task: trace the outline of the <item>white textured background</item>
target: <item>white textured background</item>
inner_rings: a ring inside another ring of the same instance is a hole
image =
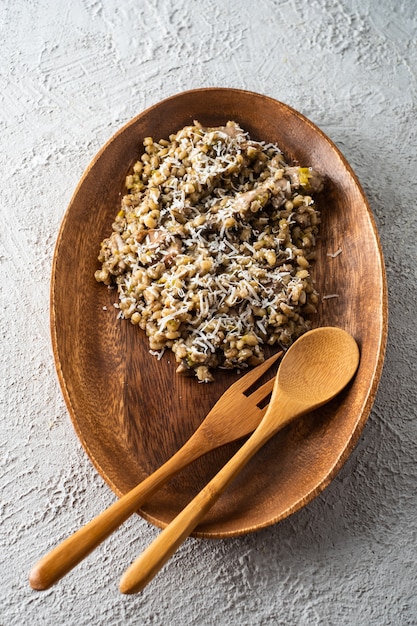
[[[415,0],[197,0],[0,0],[0,169],[1,403],[0,441],[1,463],[0,626],[195,625],[412,626],[417,624],[416,395],[416,287],[417,6]],[[55,376],[49,336],[49,286],[51,262],[59,225],[79,178],[100,147],[125,122],[158,100],[183,90],[204,86],[230,86],[262,92],[290,104],[320,126],[340,147],[360,178],[376,217],[386,259],[390,296],[390,335],[384,372],[375,405],[358,446],[332,485],[309,506],[278,525],[246,537],[221,541],[189,540],[142,594],[125,598],[116,590],[119,578],[126,565],[151,541],[158,531],[136,516],[58,585],[45,593],[32,592],[26,580],[29,567],[49,548],[113,501],[113,495],[93,469],[74,434]]]

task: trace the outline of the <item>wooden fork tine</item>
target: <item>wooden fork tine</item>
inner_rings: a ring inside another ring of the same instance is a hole
[[[266,398],[269,393],[271,393],[275,382],[275,377],[274,377],[268,381],[261,386],[248,396],[253,403],[257,404]]]
[[[233,392],[239,391],[243,393],[245,391],[261,377],[277,360],[278,358],[282,356],[283,352],[281,351],[272,356],[261,364],[252,370],[251,370],[241,378],[236,381],[229,389],[233,389]]]

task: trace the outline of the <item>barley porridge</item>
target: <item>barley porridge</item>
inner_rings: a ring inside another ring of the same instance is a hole
[[[287,346],[312,326],[308,318],[315,310],[318,298],[310,273],[320,218],[313,196],[324,187],[320,175],[310,167],[288,165],[277,146],[252,140],[236,123],[230,121],[223,127],[207,128],[196,122],[157,142],[151,137],[145,138],[143,155],[126,179],[127,194],[123,198],[110,235],[102,242],[99,257],[101,267],[94,275],[98,282],[117,287],[121,317],[128,319],[146,332],[151,353],[159,357],[169,348],[175,355],[179,373],[195,375],[202,382],[212,381],[215,368],[240,368],[257,365],[264,360],[264,346],[271,345]]]

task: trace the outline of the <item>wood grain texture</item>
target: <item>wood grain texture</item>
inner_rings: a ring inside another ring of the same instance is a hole
[[[267,408],[261,408],[257,405],[271,394],[275,382],[279,359],[284,352],[280,350],[255,368],[250,369],[227,389],[191,436],[179,450],[145,479],[78,530],[55,547],[36,563],[29,574],[29,581],[32,588],[38,590],[45,590],[62,578],[115,530],[162,486],[193,461],[216,448],[250,435],[258,426]],[[257,388],[248,395],[256,382]],[[321,328],[310,332],[321,332]]]
[[[322,218],[317,260],[312,271],[321,296],[337,294],[337,298],[323,299],[313,326],[336,325],[353,334],[361,349],[361,363],[353,384],[311,421],[308,416],[275,436],[252,460],[198,526],[194,535],[214,538],[237,535],[272,524],[299,509],[326,488],[357,442],[373,403],[382,368],[387,332],[387,294],[384,266],[377,232],[369,205],[354,173],[333,143],[310,121],[284,104],[264,96],[233,89],[201,89],[174,96],[140,114],[118,132],[97,155],[79,183],[64,218],[55,250],[51,284],[51,327],[53,348],[58,375],[74,427],[85,449],[98,471],[117,494],[124,494],[165,461],[186,441],[237,374],[221,371],[213,384],[203,385],[175,373],[174,358],[167,353],[160,362],[150,355],[144,333],[127,321],[117,319],[116,292],[96,283],[94,278],[100,241],[109,234],[114,217],[118,210],[126,174],[140,154],[144,136],[164,137],[196,119],[206,125],[220,125],[233,118],[255,139],[277,142],[287,158],[316,168],[326,179],[326,188],[318,200]],[[230,444],[195,462],[158,492],[139,512],[158,527],[165,527],[235,452],[239,444]],[[343,252],[334,258],[327,256],[340,248]]]

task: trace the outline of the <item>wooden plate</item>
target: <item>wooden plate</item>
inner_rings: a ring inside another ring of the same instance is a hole
[[[54,256],[51,289],[51,325],[53,348],[59,379],[75,430],[95,467],[117,495],[124,494],[165,461],[184,443],[237,374],[221,372],[214,383],[204,384],[176,375],[174,359],[167,353],[161,361],[150,355],[144,333],[127,321],[117,319],[116,294],[94,280],[100,243],[111,231],[111,224],[118,211],[126,175],[142,151],[142,139],[149,135],[160,140],[196,119],[205,125],[220,125],[234,119],[255,139],[278,143],[288,159],[316,167],[326,178],[326,189],[318,202],[323,215],[314,276],[321,296],[338,295],[322,301],[313,326],[336,325],[352,333],[361,347],[361,364],[354,382],[344,394],[328,406],[280,433],[253,459],[196,530],[195,536],[218,538],[242,534],[270,525],[298,510],[326,487],[352,451],[371,409],[381,372],[387,332],[387,290],[382,255],[373,216],[357,179],[338,149],[316,126],[292,108],[265,96],[235,89],[201,89],[178,94],[146,110],[126,125],[104,146],[83,175],[62,222]],[[178,475],[138,511],[145,519],[163,528],[207,482],[240,445],[235,443],[208,454]],[[339,256],[328,256],[341,248]]]

